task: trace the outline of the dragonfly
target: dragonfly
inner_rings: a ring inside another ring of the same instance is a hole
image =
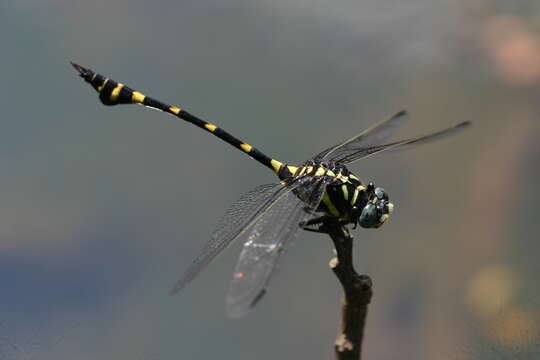
[[[169,105],[75,63],[71,63],[80,76],[97,91],[102,104],[110,106],[121,104],[138,104],[165,112],[199,127],[243,152],[275,173],[278,178],[277,182],[261,185],[243,195],[230,207],[219,221],[209,240],[171,290],[170,295],[176,294],[193,280],[222,252],[235,240],[242,238],[244,243],[235,268],[226,300],[226,312],[233,317],[243,316],[257,305],[266,293],[281,256],[301,230],[324,233],[325,225],[331,223],[349,232],[348,227],[379,228],[389,220],[394,208],[386,191],[370,182],[366,184],[348,170],[347,165],[384,152],[402,150],[435,141],[457,133],[468,127],[472,123],[465,121],[445,129],[427,134],[396,141],[389,140],[399,126],[406,122],[407,111],[401,111],[373,125],[347,140],[328,148],[301,164],[291,165],[268,156],[253,146],[235,137],[221,128],[196,116],[181,108]]]

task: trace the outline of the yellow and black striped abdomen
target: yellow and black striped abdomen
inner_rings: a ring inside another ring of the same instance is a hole
[[[120,104],[139,104],[166,112],[185,121],[189,122],[206,131],[211,133],[221,139],[240,150],[272,170],[277,174],[282,170],[283,163],[269,157],[254,147],[238,139],[219,127],[213,124],[203,120],[176,106],[172,106],[138,92],[123,84],[105,77],[79,65],[72,63],[73,67],[79,72],[80,76],[94,88],[99,94],[99,98],[102,103],[109,106]]]

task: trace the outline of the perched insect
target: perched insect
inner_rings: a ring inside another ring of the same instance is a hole
[[[397,141],[387,142],[392,132],[406,118],[406,112],[402,111],[389,118],[374,125],[346,141],[325,150],[304,163],[294,166],[272,159],[254,147],[236,138],[222,129],[191,114],[184,110],[149,97],[122,84],[107,78],[79,65],[71,63],[83,79],[94,87],[104,105],[139,104],[166,112],[202,128],[240,150],[270,169],[280,178],[278,183],[262,185],[245,194],[231,206],[219,222],[209,241],[171,291],[171,295],[180,291],[191,281],[221,252],[234,240],[243,235],[246,239],[237,264],[226,301],[227,311],[231,316],[241,316],[254,307],[265,294],[281,254],[300,229],[324,233],[322,225],[331,222],[345,228],[350,224],[368,228],[378,228],[387,221],[394,207],[385,190],[370,183],[366,185],[346,168],[346,164],[386,151],[399,150],[426,143],[454,134],[469,126],[470,122],[463,122],[449,128],[423,136]]]

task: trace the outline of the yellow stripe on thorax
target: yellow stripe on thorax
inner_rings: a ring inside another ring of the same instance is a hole
[[[322,201],[326,206],[331,215],[338,217],[340,216],[340,212],[338,210],[332,202],[329,197],[328,192],[325,191],[325,192],[323,196]]]
[[[357,199],[359,192],[358,188],[357,187],[354,191],[353,196],[351,200],[351,205],[354,205]]]
[[[345,183],[341,188],[342,188],[343,196],[345,200],[348,200],[349,195],[348,191],[348,187]]]
[[[334,177],[336,177],[336,175],[333,171],[323,168],[325,167],[320,166],[319,169],[318,167],[315,173],[315,176],[321,176],[326,175]]]
[[[344,183],[348,183],[349,181],[349,177],[345,176],[344,176],[341,172],[336,175],[336,179],[343,181]]]
[[[351,200],[350,204],[354,206],[355,203],[357,199],[360,192],[365,190],[365,187],[360,185],[355,188],[353,196]]]

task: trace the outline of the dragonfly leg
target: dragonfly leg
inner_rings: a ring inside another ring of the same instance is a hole
[[[329,233],[325,230],[321,228],[310,228],[304,227],[303,230],[311,232],[319,233],[323,234],[327,234]]]
[[[315,217],[306,221],[300,223],[299,225],[302,227],[310,226],[315,225],[322,224],[331,219],[331,216],[326,215],[322,215],[324,216]]]
[[[328,234],[327,227],[331,224],[336,224],[336,218],[332,216],[326,215],[322,216],[316,217],[300,223],[299,225],[303,230],[313,232],[319,233]],[[348,229],[344,225],[346,224],[337,220],[338,225],[344,228],[348,234]],[[319,227],[312,227],[317,225]]]
[[[323,224],[328,220],[328,216],[324,216],[316,217],[303,222],[299,223],[299,225],[303,230],[313,232],[326,234],[327,233],[323,228]]]

